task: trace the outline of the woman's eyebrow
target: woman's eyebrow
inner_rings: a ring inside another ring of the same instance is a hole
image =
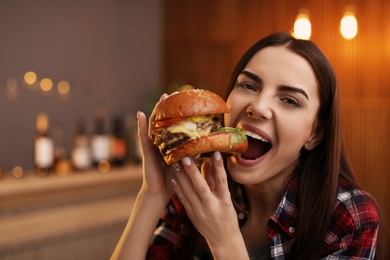
[[[243,74],[244,75],[248,77],[257,82],[261,83],[261,79],[255,74],[248,71],[244,71],[246,70],[242,71],[239,75]]]
[[[289,86],[282,85],[284,86],[280,86],[279,89],[281,91],[286,91],[299,93],[306,97],[309,100],[308,94],[302,89],[300,88]]]
[[[309,99],[308,95],[303,89],[291,86],[283,85],[279,87],[280,92],[281,91],[287,91],[299,93],[306,97],[309,101]],[[244,70],[238,75],[244,75],[259,83],[263,82],[262,81],[260,77],[253,73],[245,70]]]

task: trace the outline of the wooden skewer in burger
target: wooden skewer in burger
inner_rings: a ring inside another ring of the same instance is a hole
[[[150,117],[149,128],[149,136],[153,142],[159,149],[165,161],[169,165],[179,161],[185,157],[190,157],[215,151],[219,151],[223,153],[236,154],[243,153],[248,147],[247,137],[241,129],[229,127],[222,127],[221,117],[223,113],[228,113],[228,108],[224,100],[217,94],[207,90],[199,89],[192,89],[179,92],[176,92],[161,100],[157,103]]]

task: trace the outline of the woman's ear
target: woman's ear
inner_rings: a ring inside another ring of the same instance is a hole
[[[316,143],[314,138],[312,141],[309,141],[304,144],[304,148],[309,151],[313,149],[314,147],[315,149]]]
[[[314,127],[313,126],[313,130],[310,136],[304,145],[304,148],[309,151],[313,149],[322,141],[323,133],[323,128],[318,126]]]

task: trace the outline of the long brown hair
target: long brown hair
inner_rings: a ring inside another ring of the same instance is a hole
[[[332,212],[337,198],[338,182],[339,178],[345,178],[353,188],[359,186],[349,163],[342,139],[340,103],[336,76],[330,63],[318,47],[311,41],[296,39],[288,33],[274,33],[260,40],[246,51],[237,64],[232,74],[225,97],[226,100],[235,85],[238,76],[253,56],[260,50],[268,46],[283,46],[307,60],[313,70],[317,80],[320,102],[320,106],[317,117],[318,125],[323,137],[317,147],[310,151],[302,150],[296,172],[300,177],[298,221],[304,220],[304,225],[298,225],[297,233],[293,251],[294,259],[310,259],[315,258],[320,246],[318,242],[324,235],[331,221]]]

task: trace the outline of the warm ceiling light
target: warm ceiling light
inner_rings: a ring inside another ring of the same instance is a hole
[[[352,39],[357,35],[358,27],[357,20],[353,12],[346,12],[341,20],[340,27],[340,31],[342,35],[345,39]]]
[[[60,81],[57,86],[57,89],[59,93],[65,95],[69,93],[70,89],[70,84],[66,81]]]
[[[310,39],[311,33],[311,23],[309,19],[308,15],[301,13],[297,16],[295,23],[294,24],[294,36],[299,39],[303,39],[307,40]]]
[[[53,85],[52,81],[49,78],[45,78],[40,81],[40,86],[41,90],[45,91],[46,92],[47,92],[51,90]]]
[[[24,76],[24,79],[27,84],[31,85],[35,83],[37,79],[37,76],[35,72],[31,71],[27,72],[26,72]]]

